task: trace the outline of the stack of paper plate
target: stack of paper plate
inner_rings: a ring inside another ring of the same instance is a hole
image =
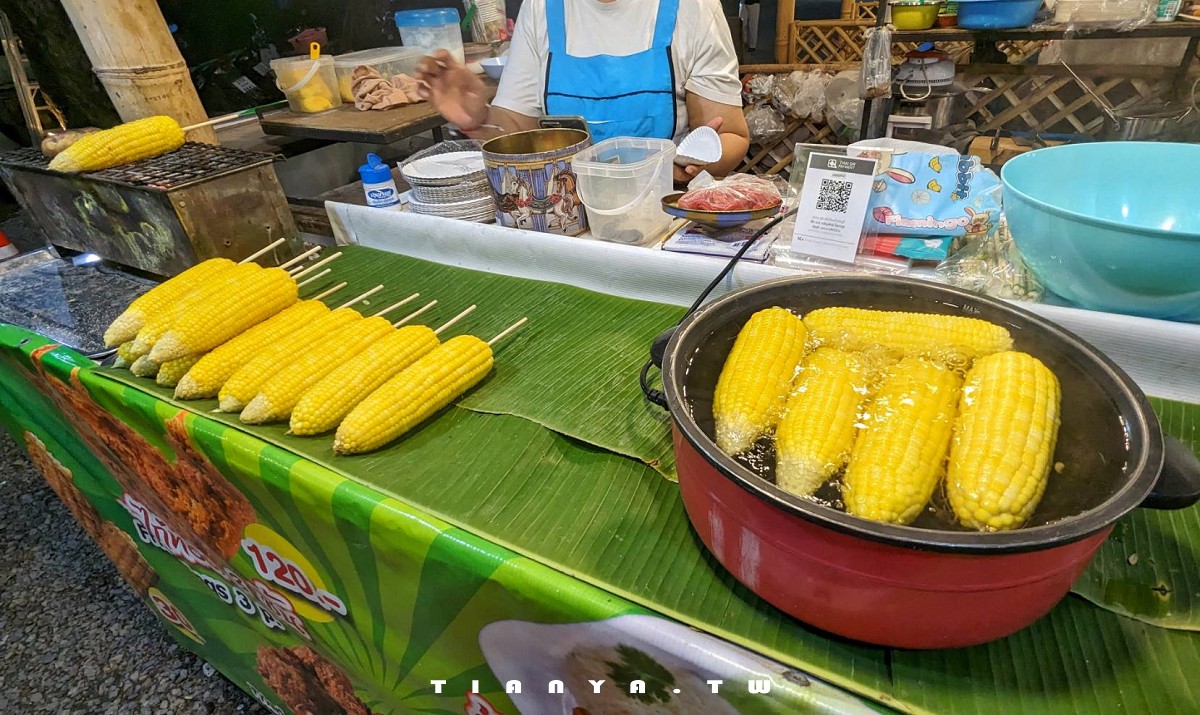
[[[463,151],[433,155],[412,161],[400,168],[402,175],[412,188],[409,200],[409,207],[413,212],[479,222],[494,221],[495,210],[490,187],[487,180],[482,155],[479,151]]]

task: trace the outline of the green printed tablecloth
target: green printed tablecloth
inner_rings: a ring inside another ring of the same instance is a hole
[[[678,317],[679,309],[604,296],[563,286],[478,273],[352,249],[338,279],[353,283],[345,292],[380,281],[400,296],[419,289],[455,314],[465,302],[480,304],[479,321],[463,328],[484,336],[528,314],[531,329],[499,352],[495,375],[478,390],[387,450],[346,460],[332,456],[327,438],[298,439],[275,427],[247,430],[226,416],[207,414],[212,403],[178,404],[145,380],[124,384],[75,354],[17,328],[0,327],[0,414],[77,517],[180,639],[274,709],[332,708],[331,712],[564,712],[564,704],[603,713],[611,695],[639,708],[672,707],[671,712],[861,710],[864,700],[907,712],[1183,712],[1200,710],[1192,675],[1200,671],[1197,617],[1200,510],[1133,514],[1121,523],[1074,594],[1030,629],[990,645],[943,652],[888,651],[831,638],[779,613],[735,582],[702,548],[689,526],[671,475],[663,416],[643,407],[633,376],[649,338]],[[1198,445],[1192,406],[1156,401],[1167,430]],[[605,680],[611,688],[589,694],[587,680]],[[725,680],[712,697],[707,679]]]

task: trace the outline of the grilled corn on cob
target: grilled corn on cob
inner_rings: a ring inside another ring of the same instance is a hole
[[[775,427],[784,408],[796,369],[804,354],[806,331],[802,319],[782,308],[770,308],[755,313],[741,329],[723,367],[716,386],[713,404],[717,444],[727,454],[736,455],[749,449],[758,438]]]
[[[854,444],[844,478],[843,499],[848,513],[871,520],[905,525],[917,518],[930,499],[944,471],[961,381],[957,373],[924,358],[908,357],[891,367],[867,408],[866,427]]]
[[[356,356],[338,366],[304,393],[292,412],[290,420],[290,431],[298,435],[314,435],[336,428],[353,408],[391,378],[437,347],[440,341],[430,327],[414,325],[403,327],[373,344]]]
[[[260,392],[260,388],[271,378],[294,360],[296,356],[331,334],[362,319],[361,313],[349,308],[337,308],[320,317],[309,326],[288,334],[257,354],[234,372],[219,390],[219,410],[226,412],[239,412]]]
[[[872,310],[842,307],[832,307],[812,311],[803,317],[810,336],[816,344],[853,351],[870,349],[879,346],[899,356],[921,355],[955,367],[963,367],[974,358],[1011,349],[1013,344],[1011,335],[1005,328],[980,319],[946,315]]]
[[[258,394],[245,406],[240,416],[242,423],[257,424],[289,419],[294,407],[304,393],[341,364],[359,354],[373,343],[396,331],[387,319],[380,317],[370,317],[355,322],[313,344],[306,352],[263,383]]]
[[[178,122],[168,116],[154,116],[118,125],[110,129],[88,134],[81,137],[65,150],[52,159],[49,165],[50,170],[66,172],[96,171],[154,157],[178,149],[185,141],[184,133]]]
[[[1004,352],[978,359],[966,376],[953,436],[947,473],[947,497],[961,525],[981,530],[1005,530],[1019,527],[1027,521],[1041,499],[1048,481],[1060,420],[1060,388],[1056,376],[1036,358],[1021,352]]]
[[[209,351],[284,310],[298,300],[298,285],[285,270],[278,268],[262,269],[239,280],[232,280],[225,287],[224,293],[210,301],[192,306],[180,312],[170,329],[156,343],[150,353],[150,360],[161,363]]]
[[[377,449],[397,438],[437,412],[480,381],[490,372],[493,362],[493,352],[488,344],[474,336],[464,335],[452,338],[424,356],[375,390],[347,415],[336,432],[334,451],[340,454],[355,454]]]
[[[287,308],[278,314],[217,347],[202,358],[179,380],[175,390],[176,399],[188,400],[214,397],[235,372],[260,353],[287,336],[309,325],[330,312],[328,307],[319,300],[303,300]]]
[[[201,355],[193,355],[178,359],[166,362],[160,366],[156,376],[156,383],[161,386],[170,387],[176,386],[179,381],[203,356]]]
[[[776,433],[776,482],[780,488],[801,496],[810,495],[845,465],[858,430],[860,408],[868,393],[868,368],[857,355],[832,348],[819,348],[805,359],[797,383]]]
[[[236,265],[231,261],[222,257],[204,261],[161,283],[133,301],[113,322],[104,333],[105,346],[114,347],[133,340],[149,316],[157,314],[212,282],[219,280],[219,276]]]

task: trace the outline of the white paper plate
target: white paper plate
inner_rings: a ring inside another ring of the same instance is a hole
[[[405,179],[411,183],[425,181],[443,181],[449,179],[458,179],[474,174],[482,174],[485,168],[481,152],[468,152],[454,152],[426,157],[409,163],[402,167],[401,172]]]

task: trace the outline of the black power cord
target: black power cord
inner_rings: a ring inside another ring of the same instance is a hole
[[[757,231],[732,257],[718,274],[704,289],[676,324],[656,337],[651,346],[650,357],[642,367],[639,378],[640,386],[646,398],[653,403],[665,408],[667,404],[665,393],[650,386],[649,370],[655,366],[661,368],[666,346],[678,325],[701,306],[708,297],[733,269],[736,264],[755,243],[774,227],[797,212],[795,207],[778,215]]]

